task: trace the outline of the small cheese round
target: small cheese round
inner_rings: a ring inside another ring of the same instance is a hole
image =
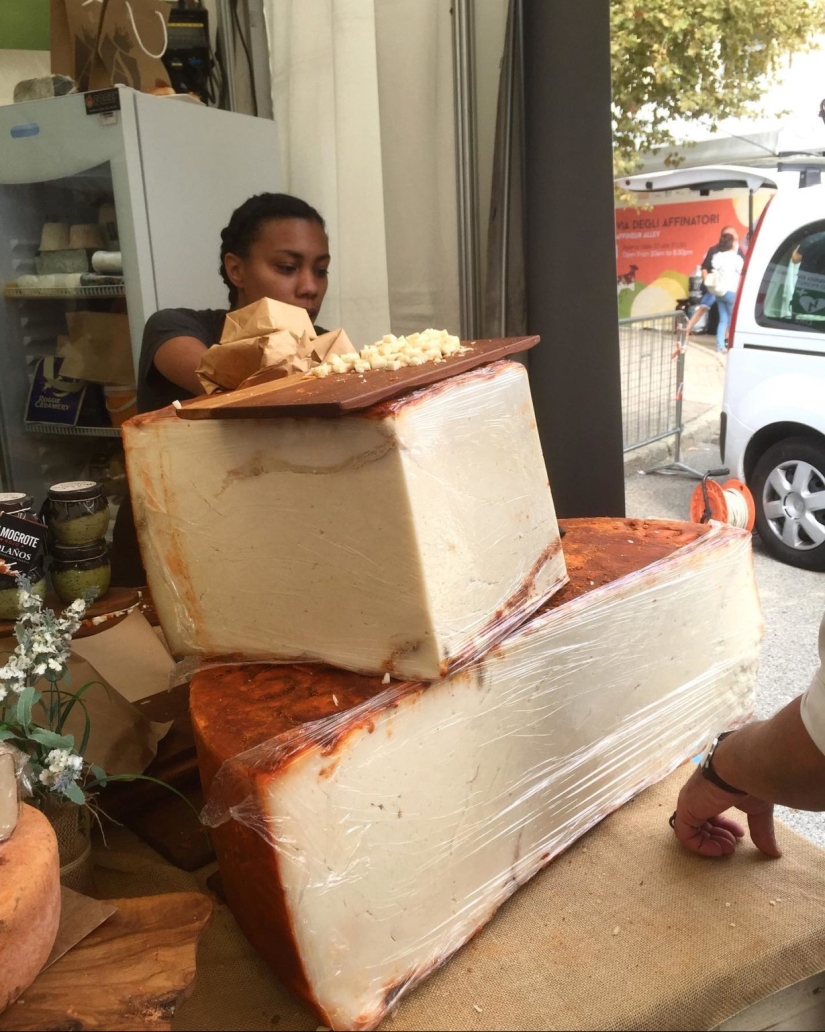
[[[36,978],[49,956],[57,934],[61,906],[58,853],[56,836],[47,818],[38,810],[28,805],[21,805],[16,829],[8,840],[0,844],[0,988],[0,1012],[16,1000]]]

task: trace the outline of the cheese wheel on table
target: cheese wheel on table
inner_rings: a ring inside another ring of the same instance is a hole
[[[59,926],[61,903],[57,839],[49,821],[39,810],[25,804],[20,807],[17,825],[11,837],[0,845],[0,1012],[15,1001],[36,978],[51,953]]]

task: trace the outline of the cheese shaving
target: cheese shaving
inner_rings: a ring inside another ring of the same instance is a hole
[[[470,349],[462,345],[458,337],[448,334],[446,330],[427,329],[421,332],[399,337],[388,334],[374,344],[364,347],[360,353],[348,353],[332,356],[329,361],[322,362],[311,370],[309,375],[322,378],[334,373],[365,372],[374,369],[395,371],[404,367],[422,365],[430,361],[438,363],[449,357],[466,353]]]

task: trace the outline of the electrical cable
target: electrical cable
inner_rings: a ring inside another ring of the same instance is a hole
[[[223,69],[221,61],[217,54],[213,49],[210,40],[208,50],[210,65],[209,73],[207,78],[208,96],[210,103],[218,107],[222,107],[223,91]]]
[[[214,57],[213,74],[212,78],[214,79],[213,87],[216,91],[216,104],[219,109],[227,110],[227,92],[228,86],[223,57],[223,33],[221,33],[216,40],[216,47],[213,52],[210,40],[210,54]]]
[[[749,516],[747,504],[742,494],[738,490],[723,489],[724,494],[727,505],[728,514],[727,523],[732,526],[742,529],[748,529]]]

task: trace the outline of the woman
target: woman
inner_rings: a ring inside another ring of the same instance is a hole
[[[718,354],[724,354],[726,350],[726,332],[729,325],[743,267],[744,260],[736,248],[734,235],[726,231],[721,237],[718,251],[712,256],[712,270],[715,276],[716,285],[714,289],[719,316],[716,338]]]
[[[266,297],[305,308],[315,324],[328,285],[329,247],[323,217],[307,203],[290,195],[265,193],[250,198],[233,213],[228,225],[222,232],[221,263],[220,272],[229,290],[230,309],[242,308]],[[227,310],[166,309],[153,314],[147,322],[144,331],[138,374],[138,411],[150,411],[204,392],[195,372],[206,349],[220,340]]]
[[[738,247],[738,234],[734,226],[723,227],[719,242],[709,249],[701,266],[701,273],[703,286],[707,276],[713,269],[713,259],[720,250],[723,237],[728,234],[732,236],[738,252],[742,256],[742,251]],[[710,310],[718,299],[705,287],[701,298],[684,330],[684,339],[686,343],[694,327],[706,312]]]
[[[330,255],[324,220],[316,210],[304,201],[286,194],[264,193],[251,198],[233,212],[229,224],[222,232],[220,273],[229,290],[229,310],[165,309],[150,316],[144,330],[138,374],[138,411],[146,413],[204,392],[195,372],[205,351],[220,340],[227,311],[246,306],[266,297],[306,309],[315,324],[327,289]],[[112,584],[139,587],[147,583],[139,552],[130,499],[127,494],[118,512],[113,533],[112,559]],[[316,326],[319,334],[326,331]]]

